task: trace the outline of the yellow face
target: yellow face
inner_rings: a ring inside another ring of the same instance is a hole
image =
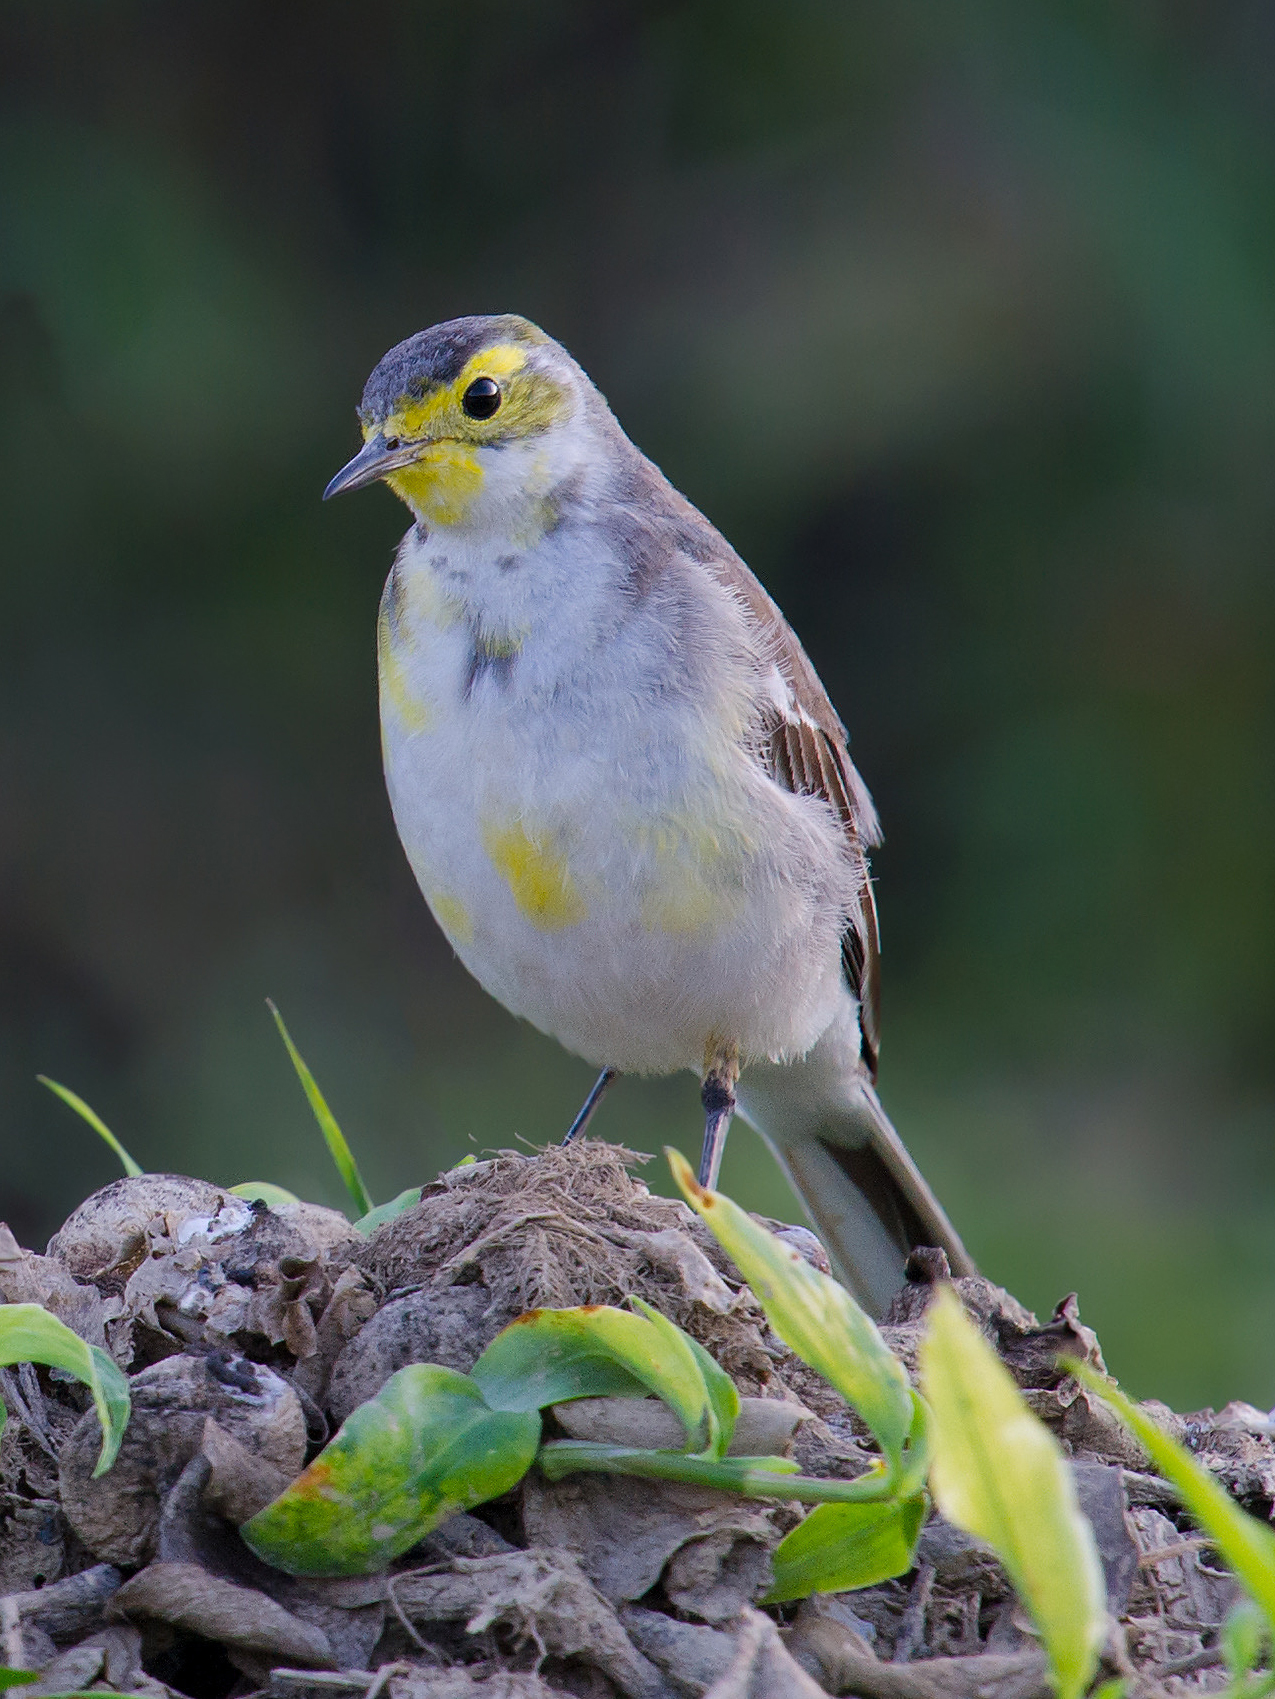
[[[531,363],[527,347],[505,341],[473,355],[453,382],[429,389],[422,397],[403,396],[383,418],[363,420],[365,444],[384,448],[384,469],[376,471],[411,509],[433,526],[461,524],[470,515],[487,479],[481,451],[543,433],[568,415],[571,399],[568,389]]]

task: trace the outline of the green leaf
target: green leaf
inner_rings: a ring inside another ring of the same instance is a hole
[[[491,1410],[471,1378],[437,1366],[415,1363],[394,1374],[376,1397],[356,1409],[330,1444],[283,1493],[239,1529],[247,1545],[268,1564],[295,1575],[330,1576],[369,1574],[382,1570],[451,1514],[499,1495],[518,1483],[534,1459],[540,1435],[539,1414]]]
[[[38,1304],[0,1304],[0,1364],[38,1363],[68,1371],[90,1388],[103,1435],[101,1451],[94,1472],[95,1478],[107,1472],[115,1461],[130,1414],[129,1382],[124,1374],[105,1352],[87,1343]],[[3,1427],[3,1414],[0,1406],[0,1431]]]
[[[1066,1367],[1087,1389],[1106,1401],[1141,1443],[1162,1475],[1176,1487],[1188,1511],[1219,1551],[1275,1629],[1275,1530],[1239,1509],[1213,1475],[1111,1383],[1084,1364],[1068,1359]]]
[[[366,1217],[374,1207],[351,1151],[338,1124],[306,1064],[295,1047],[278,1009],[272,1000],[267,999],[267,1003],[314,1115],[326,1142],[331,1155],[353,1201],[357,1216]]]
[[[717,1419],[701,1367],[686,1336],[669,1323],[608,1306],[586,1306],[578,1308],[534,1310],[518,1318],[497,1336],[474,1364],[471,1374],[493,1409],[530,1410],[586,1396],[639,1396],[650,1390],[666,1402],[684,1423],[688,1451],[713,1440]]]
[[[268,1182],[249,1181],[228,1188],[230,1194],[247,1201],[260,1201],[271,1207],[296,1204],[301,1201],[296,1195],[286,1189]]]
[[[394,1219],[420,1201],[422,1188],[418,1186],[406,1189],[391,1200],[371,1210],[353,1223],[355,1230],[369,1236],[387,1222]]]
[[[734,1261],[765,1311],[770,1324],[792,1350],[833,1385],[863,1417],[893,1468],[901,1467],[905,1442],[914,1422],[914,1403],[904,1368],[887,1347],[875,1325],[840,1284],[821,1273],[722,1194],[700,1187],[685,1157],[668,1146],[665,1152],[678,1186]]]
[[[628,1301],[636,1312],[647,1319],[662,1334],[671,1359],[676,1361],[680,1369],[689,1371],[692,1365],[702,1380],[706,1397],[704,1424],[708,1430],[704,1454],[717,1458],[724,1457],[731,1441],[739,1411],[739,1395],[733,1382],[707,1350],[646,1301],[633,1294]],[[690,1363],[686,1362],[685,1353],[689,1353]]]
[[[827,1503],[819,1505],[779,1544],[773,1555],[773,1584],[764,1602],[770,1604],[803,1598],[815,1592],[838,1592],[870,1586],[906,1573],[910,1568],[927,1507],[927,1495],[920,1493],[908,1498],[875,1503]]]
[[[1072,1476],[1057,1443],[1027,1406],[1009,1374],[964,1311],[952,1288],[943,1286],[935,1294],[921,1348],[921,1377],[932,1415],[932,1490],[946,1518],[994,1548],[1036,1624],[1049,1658],[1059,1699],[1078,1699],[1092,1677],[1105,1636],[1106,1589],[1090,1526],[1078,1508]]]
[[[0,1668],[0,1688],[34,1683],[40,1679],[39,1673],[36,1672],[6,1668]]]
[[[37,1079],[71,1108],[95,1130],[120,1161],[126,1174],[131,1177],[141,1176],[144,1171],[91,1107],[73,1091],[47,1076],[38,1073]]]

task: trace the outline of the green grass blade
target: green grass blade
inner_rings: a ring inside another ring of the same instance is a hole
[[[294,1044],[278,1009],[271,998],[266,1001],[334,1162],[354,1203],[357,1216],[361,1218],[369,1214],[374,1206],[346,1140],[310,1071]]]
[[[39,1073],[36,1079],[64,1102],[95,1130],[120,1161],[126,1174],[131,1177],[141,1176],[144,1171],[90,1106],[73,1091],[49,1077]]]
[[[1211,1540],[1270,1623],[1275,1627],[1275,1530],[1240,1509],[1216,1478],[1114,1385],[1085,1364],[1067,1359],[1066,1367],[1088,1391],[1106,1401],[1142,1444],[1160,1473],[1176,1487],[1189,1514]]]

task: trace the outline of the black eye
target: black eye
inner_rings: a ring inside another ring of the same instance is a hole
[[[500,406],[502,397],[500,388],[496,381],[489,377],[479,377],[470,384],[462,398],[462,409],[469,417],[477,419],[487,419],[494,415]]]

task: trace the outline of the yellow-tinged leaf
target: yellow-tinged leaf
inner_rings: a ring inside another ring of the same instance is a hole
[[[1060,1699],[1077,1699],[1091,1680],[1105,1636],[1107,1596],[1092,1531],[1078,1506],[1072,1477],[1058,1444],[1025,1403],[1012,1378],[970,1320],[950,1286],[937,1291],[920,1352],[923,1390],[931,1411],[932,1491],[945,1517],[995,1549],[1042,1637]]]
[[[1084,1364],[1069,1364],[1069,1369],[1086,1388],[1108,1402],[1145,1448],[1158,1469],[1178,1490],[1191,1516],[1210,1538],[1274,1628],[1275,1624],[1275,1531],[1238,1507],[1211,1473],[1157,1425],[1148,1415],[1113,1385]]]
[[[514,1487],[532,1464],[541,1434],[539,1414],[490,1410],[471,1378],[436,1365],[413,1364],[395,1373],[375,1397],[358,1407],[319,1456],[273,1501],[242,1526],[239,1532],[249,1548],[270,1565],[294,1575],[321,1576],[361,1575],[381,1571],[455,1511],[469,1509]]]
[[[841,1393],[869,1425],[892,1468],[900,1467],[914,1420],[914,1400],[903,1366],[888,1348],[873,1322],[839,1283],[812,1267],[800,1254],[757,1223],[725,1195],[700,1186],[684,1156],[667,1146],[665,1153],[680,1189],[736,1264],[765,1311],[770,1324],[791,1349]]]

